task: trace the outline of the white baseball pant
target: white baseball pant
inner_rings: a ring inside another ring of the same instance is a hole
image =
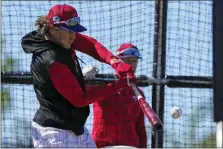
[[[48,127],[44,127],[34,122],[32,122],[32,128],[31,132],[32,134],[33,144],[35,148],[41,148],[45,147],[50,148],[96,148],[96,145],[91,136],[87,128],[85,126],[84,129],[84,134],[78,136],[70,130],[64,130],[56,128]]]

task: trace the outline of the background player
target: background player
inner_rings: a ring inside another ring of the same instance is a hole
[[[144,115],[132,90],[129,86],[128,88],[118,90],[117,94],[110,96],[108,96],[106,100],[101,101],[93,103],[93,124],[92,135],[94,140],[98,148],[113,146],[128,146],[140,148],[147,148],[147,140],[144,119]],[[123,43],[117,50],[117,54],[116,56],[132,66],[134,73],[136,70],[138,61],[141,57],[138,49],[136,46],[129,43]],[[142,95],[142,91],[141,92]]]

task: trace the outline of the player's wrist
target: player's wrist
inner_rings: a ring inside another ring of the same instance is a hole
[[[111,59],[110,62],[111,66],[115,65],[113,64],[124,63],[122,60],[115,57]]]

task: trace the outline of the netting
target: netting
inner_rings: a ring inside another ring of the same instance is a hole
[[[117,48],[124,42],[131,42],[139,47],[143,56],[144,61],[139,62],[138,74],[152,74],[152,65],[145,65],[152,63],[153,38],[154,16],[154,2],[132,2],[128,1],[122,2],[103,2],[97,1],[93,2],[87,1],[82,2],[66,1],[61,2],[63,3],[72,5],[77,9],[78,13],[81,18],[81,23],[89,30],[83,33],[95,38],[114,53]],[[4,42],[2,49],[2,60],[8,67],[3,71],[10,72],[21,72],[30,70],[31,55],[25,54],[21,47],[21,37],[34,29],[34,22],[38,16],[46,14],[51,6],[59,2],[53,1],[33,1],[29,2],[23,1],[2,1],[2,31]],[[36,111],[39,106],[34,93],[32,85],[10,84],[12,85],[3,84],[1,88],[2,90],[7,92],[2,100],[2,104],[5,110],[2,113],[2,147],[27,147],[31,146],[30,137],[30,131],[31,121]],[[78,56],[87,64],[94,65],[99,68],[99,73],[113,73],[112,68],[111,67],[96,61],[92,58],[78,52]],[[87,128],[91,131],[92,127],[92,115],[91,113],[86,124]],[[149,95],[151,90],[147,86],[144,90],[147,97],[151,96]],[[147,122],[148,134],[148,143],[150,139],[150,127]],[[82,67],[86,66],[80,62]]]
[[[81,23],[89,30],[83,33],[89,35],[95,38],[114,53],[117,48],[124,42],[131,42],[139,47],[143,59],[139,61],[136,75],[141,75],[152,76],[153,68],[153,52],[155,16],[155,1],[74,1],[62,1],[66,4],[71,4],[76,8],[81,19]],[[167,37],[166,42],[167,46],[166,73],[168,75],[212,76],[212,44],[211,29],[212,1],[169,1],[168,5],[167,28]],[[199,89],[171,88],[165,87],[164,134],[163,147],[215,147],[215,123],[213,122],[212,89]],[[7,72],[25,72],[30,70],[31,55],[25,54],[21,47],[21,37],[34,29],[34,22],[38,16],[46,14],[52,5],[62,2],[52,1],[2,1],[2,71]],[[30,133],[31,121],[39,105],[36,98],[32,85],[16,84],[9,84],[5,83],[1,85],[2,125],[1,147],[32,147],[32,142]],[[99,68],[99,73],[114,73],[110,66],[98,62],[92,58],[81,53],[77,54],[85,63],[93,65]],[[183,112],[182,118],[174,120],[170,117],[169,110],[176,106],[180,107]],[[151,104],[152,100],[151,98],[152,86],[142,87],[147,100]],[[148,147],[151,147],[151,126],[145,118],[146,126]],[[93,117],[91,113],[87,120],[86,127],[92,132],[92,121]],[[86,67],[82,62],[80,67]]]
[[[167,24],[167,40],[166,47],[167,51],[166,62],[166,75],[173,75],[206,76],[212,76],[212,1],[169,1],[168,5]],[[164,121],[165,125],[164,138],[164,146],[171,147],[215,147],[215,133],[216,129],[213,120],[213,98],[212,89],[204,89],[166,88],[165,93],[165,104]],[[177,120],[170,119],[168,112],[174,106],[182,107],[183,114],[182,118]]]

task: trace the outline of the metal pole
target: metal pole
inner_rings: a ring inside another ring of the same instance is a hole
[[[214,119],[216,123],[217,121],[216,138],[216,147],[223,148],[222,137],[223,131],[222,133],[223,109],[222,111],[223,103],[223,95],[222,91],[223,87],[223,70],[222,66],[223,62],[223,41],[222,43],[223,37],[223,10],[222,12],[223,5],[223,1],[221,0],[213,0],[213,26],[213,69],[213,79],[214,99]]]
[[[167,0],[157,0],[156,2],[155,23],[154,45],[153,73],[153,77],[157,79],[161,79],[165,78],[165,74],[166,54],[166,39],[167,11]],[[157,114],[162,122],[163,122],[164,106],[164,88],[165,86],[161,84],[162,85],[153,85],[152,92],[152,107],[153,109]],[[154,132],[154,134],[152,138],[152,148],[162,148],[163,146],[163,130],[158,132]]]

